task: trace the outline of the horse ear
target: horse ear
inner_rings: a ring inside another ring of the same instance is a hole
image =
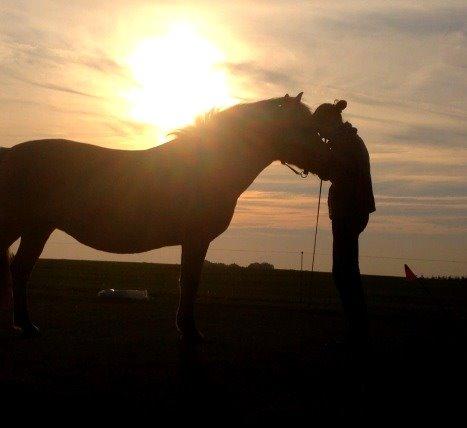
[[[341,112],[347,107],[347,101],[343,100],[339,100],[335,105],[337,109]]]
[[[290,97],[288,93],[284,96],[284,101],[289,101]]]
[[[301,97],[302,99],[303,92],[301,92],[295,97],[295,101],[298,103],[302,102],[301,101]]]

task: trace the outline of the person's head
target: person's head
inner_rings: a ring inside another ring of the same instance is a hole
[[[342,112],[346,107],[348,103],[344,100],[336,100],[335,104],[325,103],[318,106],[313,114],[313,124],[316,128],[322,137],[329,138],[336,129],[343,124]]]
[[[308,106],[301,102],[303,91],[296,96],[291,96],[287,94],[283,97],[259,101],[245,106],[245,116],[252,134],[257,133],[259,142],[258,151],[262,153],[272,153],[275,160],[292,164],[307,171],[315,171],[317,167],[317,154],[325,150],[325,145],[312,124],[313,120],[312,114]]]

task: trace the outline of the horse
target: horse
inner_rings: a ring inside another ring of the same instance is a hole
[[[199,341],[202,337],[195,324],[194,305],[204,259],[211,241],[227,229],[232,219],[238,198],[267,166],[277,160],[289,163],[308,171],[317,172],[325,160],[326,148],[318,133],[311,128],[312,115],[308,107],[301,102],[301,92],[297,97],[286,96],[237,105],[210,113],[196,120],[195,124],[179,130],[170,142],[145,150],[116,150],[69,140],[51,139],[28,141],[0,151],[0,278],[5,288],[9,280],[12,288],[14,325],[26,336],[39,335],[39,330],[30,320],[27,304],[27,282],[34,266],[52,232],[56,229],[63,231],[81,243],[98,250],[115,253],[139,253],[167,246],[182,245],[179,283],[180,293],[175,325],[184,339]],[[19,238],[20,244],[15,256],[10,261],[9,248]]]

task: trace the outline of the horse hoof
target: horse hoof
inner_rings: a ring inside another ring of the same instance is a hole
[[[2,328],[0,330],[0,339],[16,339],[21,338],[22,334],[22,330],[19,329],[13,326],[8,326],[10,327]]]
[[[20,336],[21,337],[27,339],[37,337],[41,335],[39,328],[33,324],[30,324],[22,326],[15,325],[14,328],[19,332]]]

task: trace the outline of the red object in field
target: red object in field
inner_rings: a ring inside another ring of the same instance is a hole
[[[407,264],[404,264],[404,266],[406,278],[407,281],[415,281],[418,279],[416,275],[414,273],[408,266]]]

